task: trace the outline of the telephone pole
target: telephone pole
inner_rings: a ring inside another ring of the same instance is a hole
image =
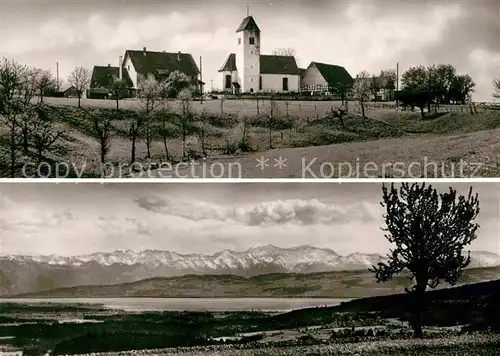
[[[203,89],[202,72],[202,56],[200,56],[200,103],[203,103]]]
[[[59,62],[56,62],[56,86],[58,93],[60,90],[59,73]]]
[[[396,74],[396,92],[399,99],[399,63],[399,62],[397,63]],[[398,98],[396,101],[396,108],[399,108],[399,100]]]

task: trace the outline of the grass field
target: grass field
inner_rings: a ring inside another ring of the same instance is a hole
[[[204,124],[203,149],[199,127],[192,123],[188,127],[186,146],[188,161],[197,160],[195,165],[177,164],[183,159],[180,123],[174,116],[169,122],[168,149],[172,164],[166,169],[140,173],[140,177],[193,177],[204,178],[235,177],[252,178],[415,177],[444,177],[495,176],[500,174],[498,167],[500,147],[500,111],[480,108],[473,116],[466,107],[440,107],[441,113],[422,120],[417,112],[397,111],[388,104],[371,103],[363,120],[357,103],[349,102],[349,113],[343,126],[338,119],[326,115],[332,108],[340,106],[339,102],[313,101],[276,101],[277,108],[270,132],[268,119],[262,116],[270,113],[271,102],[259,101],[259,118],[255,100],[224,100],[221,114],[221,100],[209,100],[202,103],[195,101],[191,105],[195,112],[206,112],[207,120]],[[92,176],[99,175],[99,143],[92,135],[91,124],[76,107],[77,99],[45,98],[45,102],[57,113],[66,132],[65,140],[50,155],[56,161],[70,162],[81,167]],[[124,118],[112,122],[112,138],[107,161],[116,167],[111,176],[129,176],[131,171],[127,168],[131,155],[131,142],[127,134],[130,123],[127,114],[141,108],[141,102],[134,100],[124,100],[119,102]],[[167,161],[163,142],[158,136],[151,145],[151,161],[157,164]],[[114,112],[116,103],[111,100],[82,100],[82,106],[100,108],[105,111]],[[147,158],[144,138],[137,141],[137,159],[145,165]],[[179,102],[168,102],[170,112],[179,112]],[[267,162],[267,166],[256,167],[261,157]],[[274,167],[280,156],[286,164]]]

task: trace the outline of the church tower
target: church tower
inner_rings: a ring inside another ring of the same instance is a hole
[[[252,93],[260,91],[260,55],[261,41],[260,30],[252,16],[247,16],[238,28],[236,32],[237,36],[236,59],[236,66],[238,73],[238,81],[241,87],[240,90],[241,93]]]

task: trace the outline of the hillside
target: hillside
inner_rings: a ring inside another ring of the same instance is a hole
[[[317,102],[291,101],[287,104],[279,103],[271,134],[272,145],[269,141],[269,122],[259,116],[270,111],[270,101],[260,100],[259,115],[254,101],[227,100],[221,114],[221,101],[215,100],[202,103],[193,102],[193,112],[207,111],[206,147],[201,148],[195,123],[188,125],[186,146],[190,157],[199,162],[207,152],[206,164],[217,162],[234,167],[237,161],[241,166],[241,171],[226,166],[221,177],[264,178],[302,178],[302,159],[311,160],[314,156],[315,162],[311,168],[317,176],[322,163],[350,163],[354,171],[370,162],[369,172],[352,172],[344,166],[336,167],[331,176],[352,177],[423,177],[496,176],[498,166],[492,159],[500,146],[498,135],[500,124],[500,111],[479,107],[474,116],[461,106],[440,107],[441,112],[425,120],[419,120],[419,113],[396,111],[381,104],[370,104],[366,119],[362,118],[355,102],[350,102],[350,113],[341,125],[339,120],[328,117],[333,107],[341,106],[339,102]],[[77,100],[61,98],[46,98],[49,115],[58,121],[58,128],[66,133],[47,153],[46,158],[49,162],[78,162],[78,169],[71,172],[70,177],[87,177],[96,177],[101,174],[96,159],[99,154],[99,144],[93,137],[93,127],[87,114],[75,106]],[[121,102],[121,114],[111,122],[111,140],[106,162],[122,166],[130,162],[131,145],[128,129],[141,103],[135,100]],[[172,112],[168,117],[169,133],[167,138],[169,158],[178,163],[183,156],[183,142],[178,119],[174,114],[179,111],[180,103],[173,100],[170,104]],[[181,165],[174,169],[154,170],[141,174],[143,178],[168,177],[217,178],[212,171],[203,171],[201,163],[194,168]],[[256,161],[261,155],[272,160],[280,156],[287,159],[286,167],[280,170],[256,168]],[[110,100],[83,100],[83,107],[100,109],[104,115],[115,114],[114,102]],[[163,143],[156,137],[150,148],[151,158],[156,164],[169,162]],[[147,150],[142,135],[137,141],[136,159],[146,167]],[[443,167],[424,171],[424,156],[428,162],[440,163]],[[115,177],[129,178],[129,170],[114,169]],[[243,146],[240,131],[245,117],[247,138]],[[467,164],[460,169],[456,163],[461,159]],[[472,168],[468,163],[481,164]],[[306,178],[315,178],[309,174]]]
[[[496,330],[500,330],[500,289],[500,280],[476,283],[450,288],[431,291],[426,292],[426,310],[423,316],[423,325],[453,326],[470,324],[479,329],[490,327]],[[411,321],[414,300],[409,295],[404,293],[385,296],[362,298],[342,303],[338,306],[321,308],[300,309],[272,317],[273,324],[281,327],[302,326],[302,320],[324,320],[339,312],[364,313],[380,312],[382,317],[399,319],[405,321]]]
[[[286,274],[269,274],[256,276],[248,278],[230,275],[188,275],[179,277],[163,278],[155,278],[129,283],[110,285],[87,285],[68,288],[53,289],[41,292],[18,295],[16,297],[41,298],[54,298],[77,297],[85,298],[98,297],[176,297],[180,298],[215,297],[312,297],[335,298],[354,298],[389,295],[403,292],[405,287],[412,286],[407,276],[398,276],[388,283],[377,284],[371,272],[363,270],[361,271],[339,271],[319,273],[301,274],[290,273]],[[467,269],[458,283],[467,284],[499,279],[500,274],[500,267]]]

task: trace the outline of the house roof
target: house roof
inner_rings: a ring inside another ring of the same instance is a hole
[[[174,71],[178,71],[190,77],[197,76],[200,72],[198,67],[191,54],[178,52],[178,53],[159,52],[139,50],[126,50],[125,57],[129,56],[137,73],[144,75],[151,74],[156,75],[165,76]]]
[[[76,91],[77,89],[76,87],[71,85],[71,86],[64,87],[63,90],[60,91],[65,92],[72,91],[70,90]]]
[[[219,70],[219,72],[228,71],[235,71],[237,70],[236,65],[236,55],[235,53],[231,53],[226,60],[223,65]]]
[[[295,58],[292,56],[266,55],[260,55],[260,74],[278,74],[299,75],[299,69],[296,62]]]
[[[242,22],[236,31],[237,32],[239,32],[247,30],[252,30],[256,32],[260,32],[260,30],[252,16],[247,16]]]
[[[347,84],[351,85],[355,82],[351,76],[343,66],[333,65],[315,62],[311,62],[310,66],[315,66],[323,77],[327,82],[331,86],[336,86],[340,84]]]
[[[298,68],[299,72],[299,74],[301,77],[305,74],[306,70],[307,69],[302,68]]]
[[[92,74],[91,83],[91,88],[107,88],[111,89],[114,84],[119,78],[119,67],[105,66],[94,66]],[[133,87],[133,83],[126,68],[123,68],[122,71],[123,79],[128,87]]]

